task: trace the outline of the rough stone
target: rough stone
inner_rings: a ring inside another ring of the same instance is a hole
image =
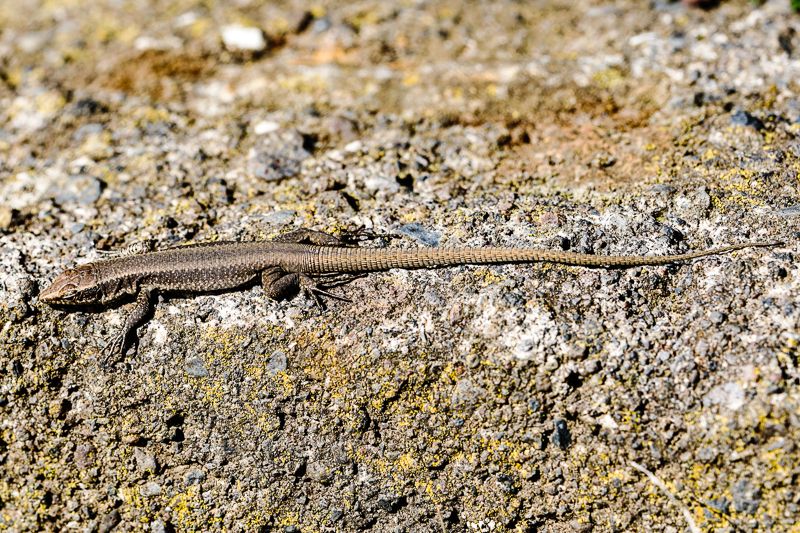
[[[676,506],[630,466],[632,460],[653,471],[689,507],[700,530],[787,531],[796,523],[800,431],[796,325],[800,322],[797,214],[798,210],[798,44],[790,2],[723,2],[702,12],[682,2],[549,3],[545,2],[376,2],[237,2],[176,11],[170,2],[44,2],[35,9],[15,0],[0,8],[0,396],[0,471],[4,484],[0,529],[15,531],[251,530],[480,531],[522,530],[681,531],[689,527]],[[336,233],[365,228],[377,236],[359,245],[395,248],[506,245],[602,254],[671,254],[754,240],[782,240],[782,247],[752,249],[665,266],[604,270],[546,263],[378,272],[327,290],[348,300],[326,299],[323,312],[305,295],[274,303],[257,287],[209,295],[162,294],[128,354],[106,368],[101,353],[126,320],[129,298],[103,309],[50,308],[36,297],[57,272],[151,238],[159,248],[206,241],[266,239],[300,227]]]

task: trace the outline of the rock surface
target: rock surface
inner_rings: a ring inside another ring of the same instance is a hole
[[[800,168],[800,34],[788,1],[727,2],[703,11],[678,2],[332,2],[132,2],[80,2],[0,3],[0,530],[174,531],[570,531],[687,530],[686,515],[705,531],[787,531],[797,521],[800,429],[800,272],[796,265]],[[121,325],[124,309],[67,312],[38,304],[37,292],[63,268],[150,238],[160,246],[203,240],[268,238],[299,226],[333,232],[365,226],[387,246],[528,245],[601,254],[668,254],[755,239],[781,239],[788,244],[671,266],[606,271],[543,264],[377,273],[340,289],[352,302],[331,301],[324,313],[302,296],[287,302],[268,302],[259,288],[219,295],[162,299],[139,335],[138,351],[110,370],[98,366],[101,349]],[[682,510],[631,461],[663,481]]]

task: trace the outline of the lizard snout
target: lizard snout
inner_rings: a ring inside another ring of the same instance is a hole
[[[97,290],[96,278],[92,269],[87,265],[85,266],[68,270],[56,277],[39,295],[39,301],[50,304],[80,304],[95,301]]]

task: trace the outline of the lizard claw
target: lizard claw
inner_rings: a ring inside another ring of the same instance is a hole
[[[313,300],[320,312],[326,311],[326,307],[324,303],[317,293],[313,289],[307,288],[303,288],[303,293],[308,297]]]
[[[334,294],[324,289],[328,286],[321,286],[316,283],[313,278],[304,275],[300,277],[300,285],[304,294],[314,300],[320,310],[323,311],[326,309],[323,300],[319,297],[322,296],[340,301],[351,302],[351,300],[345,297]]]
[[[365,277],[367,273],[327,273],[314,276],[314,279],[322,282],[318,285],[327,289],[333,288],[348,284],[357,279]]]
[[[346,297],[334,294],[323,289],[319,287],[315,287],[310,290],[315,294],[320,295],[333,299],[345,302],[352,303],[352,300]]]
[[[131,347],[127,342],[128,334],[126,333],[121,333],[114,336],[108,344],[101,349],[99,361],[100,366],[106,369],[110,369],[114,364],[124,359],[124,357]],[[133,347],[137,345],[137,341],[133,341]]]

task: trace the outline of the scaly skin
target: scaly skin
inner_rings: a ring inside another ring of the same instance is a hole
[[[122,332],[110,346],[111,350],[124,353],[127,338],[146,316],[156,293],[201,293],[236,289],[253,283],[260,277],[267,295],[274,299],[287,298],[302,288],[319,302],[318,294],[343,299],[320,288],[314,280],[324,280],[323,286],[337,285],[352,279],[354,275],[397,268],[410,269],[432,268],[468,264],[497,264],[547,262],[590,267],[617,268],[669,264],[746,248],[774,246],[781,243],[753,242],[685,254],[661,256],[603,256],[526,248],[475,248],[383,249],[346,247],[334,236],[309,230],[301,230],[284,235],[273,241],[255,242],[218,242],[190,245],[93,262],[62,273],[39,296],[40,301],[55,305],[108,305],[125,296],[135,296],[134,307],[126,319]]]

